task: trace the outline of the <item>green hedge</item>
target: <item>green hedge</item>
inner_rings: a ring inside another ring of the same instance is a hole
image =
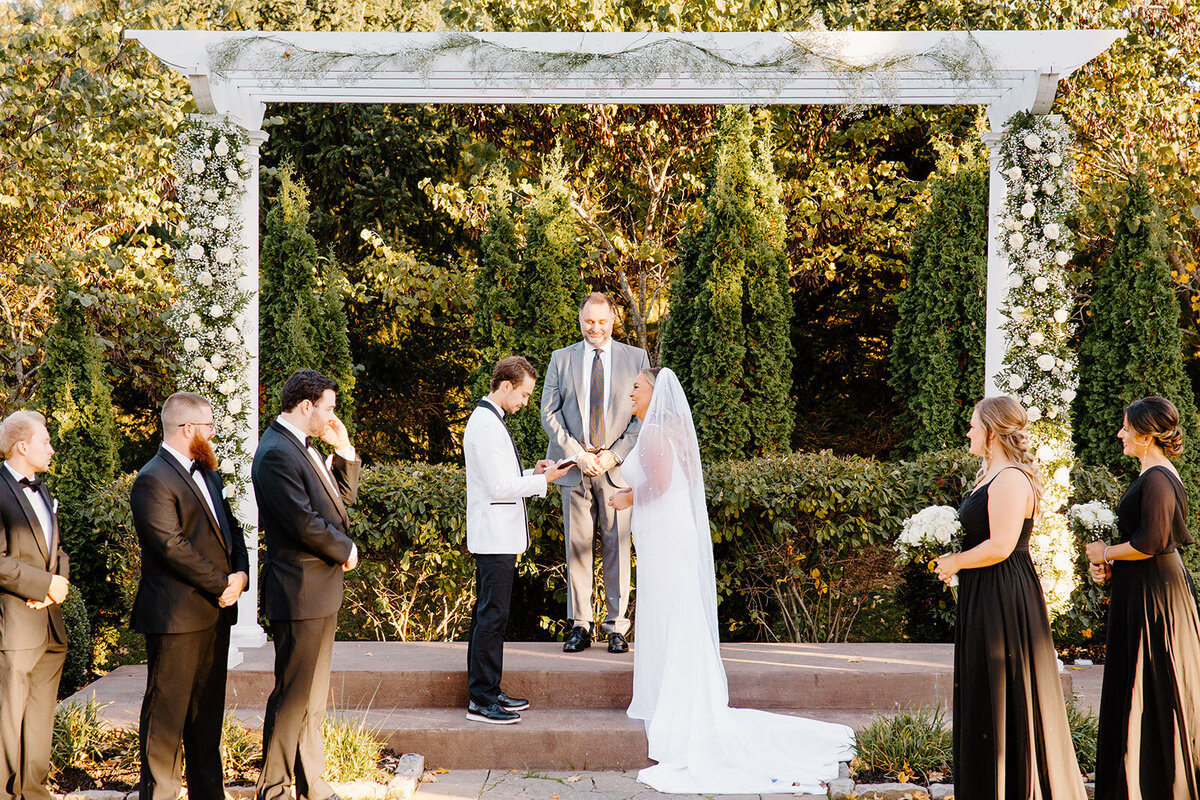
[[[734,640],[836,641],[949,640],[954,610],[949,594],[928,575],[904,576],[895,568],[893,542],[905,517],[930,503],[958,504],[978,465],[963,450],[949,450],[898,463],[827,453],[798,453],[706,465],[706,480],[721,600],[720,617],[724,637]],[[346,639],[453,640],[465,636],[474,597],[473,560],[465,547],[465,477],[461,466],[397,463],[364,468],[357,504],[351,510],[352,534],[364,552],[359,568],[349,573],[339,635]],[[118,545],[105,554],[106,578],[100,594],[119,597],[118,605],[97,609],[89,599],[88,586],[80,586],[90,614],[97,669],[107,669],[136,655],[137,643],[126,627],[139,572],[137,543],[128,508],[130,474],[99,492],[87,512],[90,523]],[[544,640],[558,633],[565,606],[564,550],[558,492],[528,501],[531,547],[518,565],[509,635],[514,640]],[[1083,580],[1071,610],[1056,621],[1056,636],[1067,645],[1103,640],[1104,591]],[[1121,489],[1105,469],[1080,468],[1073,475],[1078,502],[1100,498],[1114,504]]]
[[[721,623],[727,638],[801,641],[949,639],[954,610],[950,596],[930,577],[908,594],[894,565],[893,542],[905,517],[931,503],[957,504],[977,468],[978,461],[961,450],[935,452],[904,463],[818,453],[798,453],[707,465],[706,479],[721,599]],[[340,632],[345,637],[374,639],[456,639],[466,634],[473,597],[473,562],[465,547],[465,478],[461,467],[406,463],[365,468],[357,506],[352,511],[352,533],[365,550],[362,565],[349,574]],[[556,630],[566,605],[560,503],[554,491],[548,499],[528,501],[531,547],[519,563],[509,635],[515,639],[545,639]],[[1061,623],[1060,630],[1080,639],[1094,638],[1102,608],[1101,594],[1085,582],[1079,594],[1082,606]],[[1117,483],[1103,470],[1081,469],[1076,476],[1080,501],[1101,497],[1113,502]]]

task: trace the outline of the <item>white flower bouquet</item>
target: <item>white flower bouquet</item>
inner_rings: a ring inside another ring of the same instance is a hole
[[[937,557],[954,549],[954,543],[961,533],[962,529],[957,510],[949,506],[930,506],[914,514],[905,520],[895,546],[898,552],[897,562],[903,564],[918,561],[924,561],[931,572],[934,568],[934,561]],[[952,580],[950,585],[952,589],[957,586],[957,574]]]
[[[1104,541],[1110,541],[1116,532],[1116,517],[1112,509],[1104,501],[1094,501],[1086,503],[1072,505],[1067,512],[1068,517],[1080,527],[1091,538]]]

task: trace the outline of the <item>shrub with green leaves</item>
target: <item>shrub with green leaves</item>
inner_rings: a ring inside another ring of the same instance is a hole
[[[92,657],[92,637],[85,604],[80,592],[72,586],[69,591],[62,605],[62,613],[67,633],[68,647],[63,667],[59,689],[59,697],[72,694],[87,683],[88,672]]]
[[[856,735],[852,767],[857,771],[877,771],[903,783],[915,777],[928,784],[934,775],[939,780],[946,780],[953,765],[953,734],[941,706],[931,708],[923,707],[904,710],[892,716],[877,714],[870,724]]]
[[[1072,741],[1079,767],[1082,773],[1087,774],[1094,773],[1096,766],[1098,726],[1098,716],[1090,710],[1080,710],[1071,698],[1066,698],[1067,715]]]

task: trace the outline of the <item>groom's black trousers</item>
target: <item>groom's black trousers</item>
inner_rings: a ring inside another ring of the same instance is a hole
[[[508,620],[515,568],[516,554],[476,554],[476,600],[473,613],[468,646],[468,686],[470,699],[478,705],[487,706],[497,702],[502,674],[504,637]]]

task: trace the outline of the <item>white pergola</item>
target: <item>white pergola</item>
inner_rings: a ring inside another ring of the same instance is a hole
[[[1001,310],[1011,270],[997,243],[998,219],[1006,200],[1006,184],[998,169],[997,147],[1006,121],[1017,111],[1050,112],[1059,82],[1124,36],[1121,30],[731,33],[399,33],[169,31],[127,31],[165,64],[188,76],[199,113],[223,117],[249,131],[252,169],[241,211],[245,253],[242,287],[253,294],[244,335],[250,354],[247,384],[258,386],[258,152],[268,136],[261,129],[267,103],[718,104],[986,105],[992,130],[982,137],[991,151],[986,313],[986,394],[999,394],[995,379],[1002,366],[1006,349]],[[258,646],[266,641],[257,623],[256,531],[248,545],[252,560],[251,586],[242,599],[234,646]],[[243,435],[251,452],[257,440],[257,418],[254,413]],[[253,521],[258,514],[248,493],[240,515]]]

